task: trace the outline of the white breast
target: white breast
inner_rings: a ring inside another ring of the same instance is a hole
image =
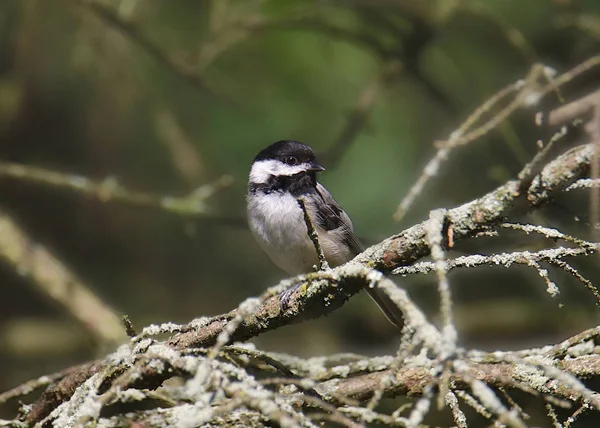
[[[249,226],[256,240],[277,266],[289,274],[293,275],[311,272],[318,261],[315,248],[308,235],[303,212],[295,198],[287,193],[274,193],[260,197],[249,195],[248,200]],[[316,226],[315,219],[312,219],[318,233],[320,244],[330,265],[337,266],[351,259],[353,255],[345,246],[337,244],[341,240],[340,231],[326,231]]]
[[[271,194],[259,197],[249,196],[248,203],[249,221],[250,229],[258,243],[278,267],[291,275],[310,272],[317,261],[316,253],[307,233],[302,210],[294,197],[286,193],[271,193]]]

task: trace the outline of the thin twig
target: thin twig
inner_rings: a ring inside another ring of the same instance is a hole
[[[447,271],[459,268],[470,268],[483,265],[494,266],[509,267],[514,264],[527,264],[531,262],[545,262],[552,263],[557,260],[568,257],[585,256],[599,252],[591,248],[561,248],[556,248],[546,249],[534,252],[524,251],[507,252],[489,255],[478,255],[462,256],[455,259],[446,260]],[[436,270],[435,263],[431,262],[419,262],[409,266],[396,268],[392,273],[397,275],[424,274],[432,272]]]
[[[442,246],[444,240],[442,235],[444,230],[446,218],[446,210],[435,210],[431,212],[427,227],[427,242],[431,249],[431,255],[435,268],[438,284],[438,291],[440,298],[440,309],[443,321],[442,333],[444,342],[442,351],[438,358],[444,360],[454,353],[456,348],[456,342],[458,337],[452,314],[452,300],[449,280],[447,274],[448,269],[447,264]]]
[[[314,246],[318,260],[317,270],[321,271],[330,269],[322,248],[319,241],[318,234],[313,224],[309,214],[306,207],[306,204],[303,198],[298,198],[297,200],[303,212],[304,220],[307,228],[307,232],[310,239]]]
[[[550,264],[554,265],[570,274],[574,277],[580,282],[593,294],[596,299],[596,304],[600,307],[600,293],[597,288],[591,281],[584,277],[573,267],[563,260],[558,259],[554,259],[549,261]]]
[[[438,150],[432,159],[428,162],[420,176],[401,202],[393,216],[395,221],[399,221],[422,191],[426,183],[438,173],[442,163],[448,159],[451,149],[471,142],[481,137],[495,128],[512,114],[525,104],[536,104],[544,96],[565,84],[581,74],[600,64],[600,55],[587,60],[556,78],[548,79],[550,82],[538,88],[537,81],[541,76],[550,77],[547,69],[543,66],[537,65],[533,66],[526,78],[513,83],[501,90],[485,102],[455,131],[451,133],[448,139],[437,144]],[[516,93],[516,97],[485,123],[470,131],[468,130],[482,119],[483,115],[498,105],[511,93]]]

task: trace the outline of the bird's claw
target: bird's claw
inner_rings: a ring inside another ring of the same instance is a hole
[[[280,309],[282,312],[288,309],[289,307],[289,302],[293,293],[299,288],[302,283],[301,282],[295,284],[291,286],[283,292],[281,293],[280,298]]]

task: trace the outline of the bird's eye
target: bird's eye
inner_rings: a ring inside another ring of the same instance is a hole
[[[289,156],[285,158],[285,162],[286,164],[291,166],[296,165],[298,161],[297,161],[296,157],[292,156]]]

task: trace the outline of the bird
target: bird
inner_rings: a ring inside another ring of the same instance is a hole
[[[325,187],[317,181],[317,173],[325,171],[324,167],[318,162],[314,151],[310,146],[295,140],[281,140],[270,145],[259,152],[253,160],[249,174],[247,198],[247,217],[250,230],[258,244],[275,264],[286,273],[294,276],[311,272],[319,260],[316,248],[308,235],[308,228],[299,199],[303,201],[307,214],[318,236],[318,241],[329,266],[334,267],[344,264],[363,251],[363,247],[354,233],[352,221],[348,215]],[[366,287],[367,292],[378,305],[390,321],[400,329],[403,325],[402,312],[383,291],[377,288]]]

